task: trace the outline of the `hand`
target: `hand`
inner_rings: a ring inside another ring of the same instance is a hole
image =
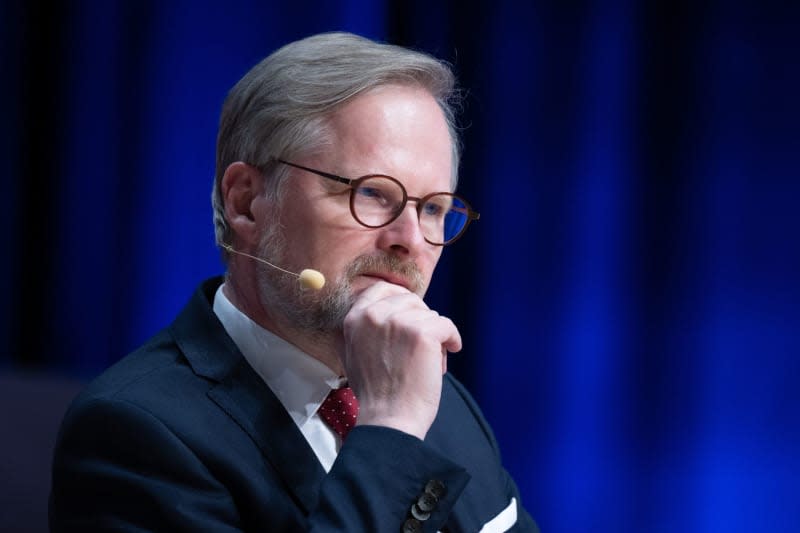
[[[360,409],[357,425],[377,425],[391,427],[424,439],[438,411],[442,385],[442,376],[446,372],[447,352],[458,352],[461,348],[461,336],[452,321],[430,309],[419,296],[398,285],[381,281],[361,292],[344,320],[345,351],[343,361],[349,384],[359,400]]]

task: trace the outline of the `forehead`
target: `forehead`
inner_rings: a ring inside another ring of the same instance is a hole
[[[438,190],[450,190],[453,173],[453,145],[448,126],[442,111],[435,99],[424,89],[414,86],[397,86],[393,85],[376,88],[354,98],[335,112],[329,122],[333,144],[330,158],[345,175],[358,176],[376,173],[390,175],[401,181],[411,194],[414,188],[425,191]]]

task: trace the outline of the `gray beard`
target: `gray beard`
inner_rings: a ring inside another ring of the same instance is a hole
[[[403,277],[412,291],[422,296],[425,286],[421,272],[414,262],[404,262],[395,256],[387,254],[359,256],[349,264],[343,279],[336,281],[329,280],[321,290],[306,289],[298,282],[297,278],[261,263],[257,265],[258,285],[262,304],[272,312],[278,312],[291,328],[317,336],[322,335],[341,334],[345,317],[353,305],[354,299],[351,282],[358,275],[369,272],[391,272]],[[287,243],[277,223],[269,224],[259,246],[259,256],[274,264],[286,268]]]

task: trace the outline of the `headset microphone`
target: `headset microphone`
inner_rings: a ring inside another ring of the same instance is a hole
[[[284,273],[297,277],[302,286],[307,289],[320,290],[325,284],[325,277],[321,272],[311,269],[304,269],[298,274],[279,267],[263,259],[237,250],[227,244],[220,244],[220,246],[229,252],[243,256],[258,261],[276,269]]]

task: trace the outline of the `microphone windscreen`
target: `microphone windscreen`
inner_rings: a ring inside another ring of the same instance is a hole
[[[325,284],[325,277],[321,272],[311,269],[303,269],[299,275],[299,282],[306,288],[316,290],[321,289]]]

